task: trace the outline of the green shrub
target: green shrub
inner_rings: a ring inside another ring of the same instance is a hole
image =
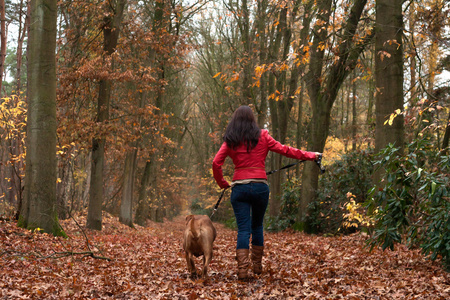
[[[231,204],[229,198],[230,193],[226,192],[220,203],[220,204],[217,210],[211,218],[213,222],[219,222],[232,229],[237,228],[236,223],[234,219],[234,215]],[[189,206],[189,208],[191,213],[194,214],[211,216],[213,212],[213,207],[215,207],[210,205],[212,204],[202,202],[199,198],[194,198]],[[218,198],[214,200],[218,201]]]
[[[280,211],[280,215],[275,218],[271,218],[266,214],[265,226],[268,231],[281,231],[291,227],[295,224],[298,211],[299,207],[299,202],[301,191],[301,187],[300,182],[298,178],[293,178],[282,184],[282,190]]]
[[[356,204],[363,203],[367,197],[368,193],[372,186],[371,179],[373,168],[370,158],[370,151],[356,151],[342,155],[341,159],[328,166],[326,173],[319,178],[319,188],[317,192],[317,200],[310,203],[309,208],[309,213],[306,222],[310,231],[317,233],[329,233],[334,234],[338,232],[349,233],[355,230],[355,228],[344,228],[342,224],[344,220],[343,217],[347,212],[345,207],[349,200],[347,194],[351,193]]]
[[[212,213],[203,207],[204,205],[198,198],[194,198],[196,199],[193,199],[189,207],[192,214],[201,215],[209,215]]]
[[[234,215],[232,216],[227,219],[223,221],[223,223],[226,227],[231,229],[233,230],[237,230],[237,225],[236,220],[234,216]]]
[[[440,156],[433,153],[431,145],[425,140],[419,140],[409,144],[403,155],[399,153],[399,149],[391,145],[387,147],[379,154],[379,158],[376,162],[377,167],[383,170],[382,183],[372,189],[366,205],[370,211],[377,212],[375,216],[376,222],[375,229],[368,243],[371,247],[380,246],[384,249],[394,249],[395,243],[400,243],[405,240],[410,247],[421,247],[425,254],[430,254],[431,260],[441,256],[445,267],[450,270],[450,182],[449,178],[450,168],[450,156]]]

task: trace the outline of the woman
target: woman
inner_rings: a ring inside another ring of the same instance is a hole
[[[269,190],[265,168],[265,160],[269,150],[283,155],[287,157],[302,160],[317,160],[321,153],[304,151],[283,145],[271,137],[267,130],[261,130],[257,124],[251,108],[247,106],[241,106],[234,113],[227,127],[223,138],[224,142],[213,160],[213,174],[218,185],[222,188],[232,187],[231,201],[238,228],[236,254],[238,265],[238,280],[248,279],[247,273],[250,262],[249,253],[250,235],[252,239],[251,257],[254,274],[262,274],[262,259],[264,246],[263,227],[263,221],[269,198]],[[223,178],[222,166],[227,156],[232,158],[235,168],[231,185]]]

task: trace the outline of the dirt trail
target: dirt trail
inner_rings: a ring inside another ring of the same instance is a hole
[[[261,276],[256,276],[248,282],[239,282],[235,274],[236,262],[234,258],[236,233],[220,224],[215,223],[218,233],[214,248],[214,257],[209,269],[209,278],[205,280],[189,278],[182,249],[182,234],[184,227],[184,216],[162,223],[152,223],[147,227],[130,228],[119,223],[116,218],[105,215],[103,232],[84,230],[92,245],[87,249],[85,236],[72,220],[61,222],[71,239],[64,240],[41,234],[35,234],[16,228],[14,224],[6,222],[0,223],[0,299],[207,299],[450,299],[450,275],[442,270],[439,262],[430,262],[417,251],[411,251],[399,246],[394,252],[376,250],[369,252],[364,246],[364,237],[357,235],[342,237],[327,237],[311,236],[296,232],[266,233],[266,254],[263,260],[264,272]],[[91,249],[97,256],[110,257],[111,261],[84,256],[78,253]],[[56,257],[67,251],[75,252],[72,256]],[[79,224],[85,224],[85,216],[76,217]],[[197,260],[199,268],[201,259]]]

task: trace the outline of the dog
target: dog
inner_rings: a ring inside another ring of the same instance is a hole
[[[207,269],[212,258],[213,254],[213,243],[216,237],[216,230],[212,222],[208,216],[204,215],[188,215],[186,218],[186,228],[184,232],[183,248],[185,252],[185,256],[187,263],[188,270],[190,273],[191,277],[197,277],[197,271],[193,257],[193,256],[198,257],[203,255],[203,266],[201,274],[202,278],[207,278]]]

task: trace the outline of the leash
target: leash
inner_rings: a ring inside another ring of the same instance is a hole
[[[266,172],[266,175],[270,175],[284,169],[290,168],[300,163],[305,162],[305,160],[301,160],[294,163],[289,164],[284,166],[279,169]],[[221,193],[221,194],[217,202],[214,207],[214,209],[210,217],[211,219],[215,212],[216,212],[223,197],[225,192],[228,188],[225,188]],[[323,174],[325,173],[325,169],[322,165],[321,163],[322,161],[322,155],[321,153],[316,161],[315,159],[315,161],[318,166],[322,175]]]
[[[270,175],[284,169],[290,168],[300,163],[305,162],[305,160],[301,160],[291,164],[287,165],[284,166],[279,169],[266,172],[266,175]],[[322,159],[322,154],[320,154],[318,159],[316,160],[315,161],[318,166],[320,170],[321,174],[325,173],[325,169],[322,165],[321,163]]]
[[[267,174],[265,175],[270,175],[284,169],[290,168],[300,163],[305,162],[305,160],[301,160],[303,161],[298,161],[294,163],[287,165],[284,166],[279,169],[270,171],[265,173]]]
[[[224,191],[222,191],[220,196],[217,202],[214,207],[214,209],[210,217],[210,220],[215,213],[216,212],[223,197],[225,192],[228,188],[228,187],[224,189],[222,190]]]

